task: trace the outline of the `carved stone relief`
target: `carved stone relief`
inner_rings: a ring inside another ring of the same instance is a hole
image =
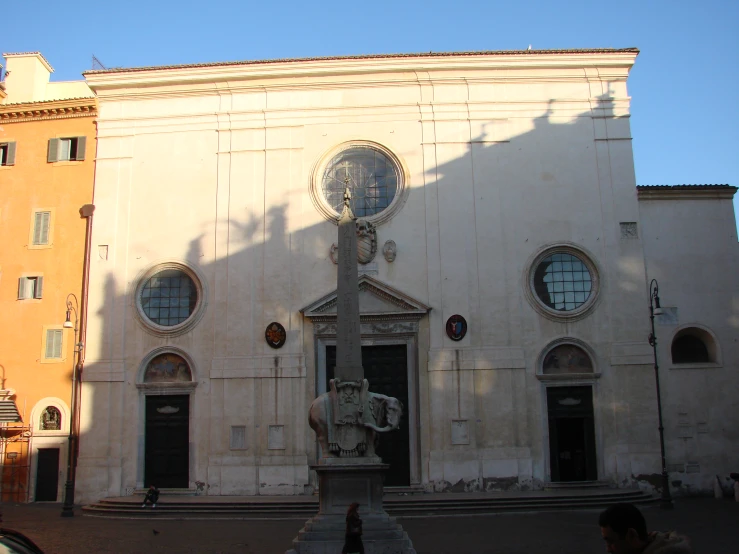
[[[375,258],[377,250],[377,234],[375,226],[367,220],[361,219],[356,220],[357,232],[357,262],[363,265],[368,264]],[[334,242],[329,249],[329,256],[333,264],[338,264],[339,258],[338,246]]]
[[[377,235],[375,226],[367,220],[362,219],[358,219],[356,223],[357,225],[357,250],[358,260],[360,264],[366,264],[370,262],[374,259],[377,249]]]
[[[620,224],[621,238],[626,239],[634,239],[638,238],[638,230],[636,222],[621,222]]]
[[[382,251],[385,259],[388,263],[393,263],[397,255],[397,248],[396,243],[392,240],[387,240],[384,244]]]
[[[333,264],[337,265],[338,263],[338,246],[334,243],[333,243],[330,248],[329,252],[329,256]]]
[[[360,333],[363,335],[378,334],[390,334],[417,333],[419,328],[418,322],[412,321],[394,321],[390,322],[368,323],[362,323],[360,327]],[[336,335],[337,330],[337,326],[335,322],[318,322],[314,324],[314,331],[316,335],[323,336],[327,336]]]

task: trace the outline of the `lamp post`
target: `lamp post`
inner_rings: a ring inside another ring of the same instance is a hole
[[[76,465],[76,458],[78,435],[78,383],[81,370],[81,354],[84,343],[78,342],[79,320],[79,305],[76,295],[69,293],[66,300],[66,316],[63,328],[74,328],[74,346],[71,400],[71,415],[68,442],[67,476],[65,486],[64,500],[61,517],[74,517],[74,496]],[[71,318],[74,313],[74,322]]]
[[[653,349],[654,367],[656,384],[660,447],[661,451],[661,467],[662,471],[661,476],[662,485],[661,506],[664,510],[673,508],[672,500],[669,488],[669,480],[666,465],[663,419],[662,416],[661,395],[657,354],[657,341],[654,321],[655,315],[660,315],[664,312],[660,305],[658,282],[655,278],[651,280],[649,288],[649,308],[650,314],[651,332],[648,340]]]
[[[93,214],[96,207],[92,204],[85,204],[79,209],[80,217],[86,221],[81,294],[79,303],[76,296],[71,292],[66,298],[66,315],[64,327],[74,329],[74,361],[72,377],[71,410],[67,472],[63,507],[61,517],[73,517],[77,461],[79,446],[79,436],[80,386],[84,364],[87,321],[87,304],[89,280],[91,237]],[[71,319],[73,311],[75,319],[73,323]]]

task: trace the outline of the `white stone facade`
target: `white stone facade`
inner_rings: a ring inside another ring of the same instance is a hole
[[[667,362],[673,325],[658,325],[669,463],[699,466],[684,482],[708,490],[713,474],[730,472],[738,454],[736,402],[719,391],[737,390],[735,333],[739,320],[736,235],[730,198],[638,202],[634,173],[626,80],[637,53],[633,50],[466,54],[288,61],[92,72],[85,77],[100,99],[88,334],[77,494],[81,502],[125,494],[145,485],[146,396],[189,394],[188,489],[214,495],[303,494],[316,484],[308,467],[317,457],[316,440],[307,422],[308,405],[325,388],[327,348],[336,341],[331,316],[337,269],[331,258],[337,230],[321,194],[321,169],[334,151],[349,143],[379,147],[397,160],[403,182],[395,202],[376,219],[377,256],[360,270],[363,344],[406,345],[410,485],[432,490],[540,487],[551,479],[547,389],[560,386],[592,387],[593,477],[622,485],[649,481],[660,469],[652,350],[649,345],[648,278],[658,277],[665,306],[679,306],[679,322],[704,326],[720,343],[721,361],[709,368],[672,370]],[[196,314],[173,333],[147,325],[138,301],[142,279],[165,265],[185,268],[201,286]],[[571,313],[552,313],[530,291],[534,263],[551,250],[574,253],[588,263],[594,282],[589,302]],[[158,352],[180,355],[190,365],[192,383],[144,384],[144,367]],[[546,352],[558,344],[573,344],[589,355],[591,372],[549,376],[541,369]],[[454,313],[465,317],[469,330],[459,342],[448,338],[444,325]],[[285,346],[275,350],[265,342],[265,328],[274,321],[286,328]],[[687,417],[694,436],[677,439]],[[382,251],[388,240],[394,241],[395,257]],[[687,210],[691,232],[676,210]],[[674,464],[672,478],[684,478]]]

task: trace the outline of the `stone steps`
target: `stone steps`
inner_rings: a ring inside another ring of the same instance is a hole
[[[604,489],[611,488],[611,483],[607,481],[599,481],[581,481],[559,482],[554,482],[548,483],[544,486],[544,490],[571,490],[594,489]]]
[[[393,517],[414,517],[448,515],[469,515],[521,511],[539,511],[601,508],[617,502],[650,503],[659,500],[656,496],[636,490],[606,489],[595,491],[591,489],[584,492],[559,490],[557,494],[534,493],[518,496],[447,494],[396,496],[384,497],[384,510]],[[234,500],[227,497],[199,497],[188,501],[172,496],[161,495],[157,508],[141,508],[142,497],[126,497],[118,499],[104,499],[83,508],[83,515],[103,517],[162,517],[190,519],[221,518],[246,519],[306,519],[317,514],[318,502],[317,497],[271,497],[269,501],[253,500]]]

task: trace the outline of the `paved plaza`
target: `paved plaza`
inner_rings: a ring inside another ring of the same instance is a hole
[[[68,519],[60,518],[61,504],[3,504],[3,526],[25,532],[49,554],[112,553],[201,553],[282,554],[290,547],[292,539],[303,524],[302,520],[170,519],[144,517],[136,519],[106,519],[81,515]],[[597,524],[598,510],[502,514],[480,516],[403,518],[399,520],[411,537],[418,554],[465,554],[491,553],[524,554],[543,552],[566,554],[605,552]],[[696,553],[734,554],[739,546],[739,502],[706,498],[678,499],[674,511],[663,511],[656,505],[643,508],[650,529],[676,529],[691,538]]]

